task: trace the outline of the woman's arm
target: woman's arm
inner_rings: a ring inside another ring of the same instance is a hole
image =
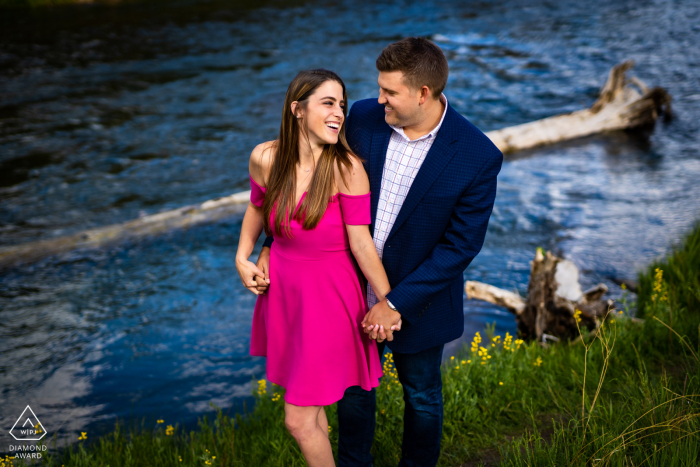
[[[371,236],[368,225],[357,225],[345,224],[348,235],[351,250],[361,270],[368,281],[379,301],[383,301],[391,289],[386,273]],[[338,173],[337,182],[340,193],[355,196],[369,193],[369,181],[363,166],[359,159],[352,157],[353,165],[351,171],[344,167],[339,168],[345,176],[346,186]],[[390,334],[395,330],[401,330],[401,321],[396,325],[387,330],[377,328],[372,330],[372,338],[379,336],[382,341],[387,335],[390,341],[394,338]]]
[[[356,225],[346,224],[351,250],[363,273],[380,301],[384,299],[386,294],[391,290],[386,273],[377,252],[370,233],[368,225]],[[347,186],[341,177],[336,178],[340,193],[353,196],[363,195],[369,193],[369,181],[365,171],[358,158],[352,157],[353,164],[351,170],[343,166],[339,168],[343,173]]]
[[[236,267],[243,285],[257,295],[261,293],[257,289],[259,281],[266,282],[265,273],[258,268],[255,264],[248,260],[263,229],[263,210],[255,205],[250,201],[243,220],[236,258]],[[271,158],[270,141],[257,146],[251,154],[249,165],[250,175],[256,183],[263,187],[271,164]]]

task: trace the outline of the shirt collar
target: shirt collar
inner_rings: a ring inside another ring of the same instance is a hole
[[[448,103],[445,94],[441,92],[440,101],[444,103],[445,107],[440,121],[436,127],[432,129],[429,133],[418,138],[414,140],[410,140],[405,134],[402,127],[398,127],[391,125],[389,125],[392,129],[398,133],[401,137],[411,142],[420,141],[425,139],[432,138],[436,135],[440,128],[444,120],[447,111]]]

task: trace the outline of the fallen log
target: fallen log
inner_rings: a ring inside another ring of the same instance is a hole
[[[504,154],[590,135],[600,132],[653,126],[661,112],[669,118],[671,114],[671,97],[664,89],[657,87],[650,89],[636,77],[625,78],[625,74],[633,65],[633,61],[629,60],[613,67],[598,99],[590,108],[489,132],[487,136]]]
[[[526,301],[517,293],[507,291],[488,284],[474,281],[467,281],[465,284],[465,290],[466,294],[469,299],[476,299],[489,302],[506,308],[513,313],[517,315],[521,314],[525,309],[526,305]]]
[[[649,89],[636,77],[626,78],[624,73],[632,67],[633,61],[627,61],[613,67],[597,101],[588,109],[486,133],[501,151],[505,153],[575,138],[598,132],[653,125],[660,113],[670,114],[670,96],[661,88]],[[250,192],[246,191],[202,203],[144,217],[121,224],[107,226],[57,238],[4,247],[0,247],[0,270],[20,264],[34,262],[46,257],[66,253],[83,248],[102,248],[128,240],[132,240],[161,233],[169,230],[217,220],[238,211],[238,205],[248,202]],[[630,84],[634,84],[641,92],[634,89]]]
[[[549,252],[544,253],[539,248],[532,263],[527,298],[523,298],[518,295],[484,283],[469,281],[465,282],[465,291],[469,299],[477,299],[503,306],[515,315],[519,333],[523,339],[540,341],[546,338],[552,340],[556,338],[573,339],[579,335],[579,328],[597,329],[613,305],[612,300],[603,300],[603,296],[608,290],[607,286],[600,284],[586,291],[582,291],[579,281],[579,271],[573,262],[556,257]]]
[[[237,193],[226,197],[209,200],[197,205],[191,205],[160,213],[146,216],[127,222],[84,231],[75,234],[13,246],[0,248],[0,268],[7,268],[23,263],[31,263],[50,256],[58,255],[81,249],[102,248],[132,239],[156,235],[179,228],[185,228],[206,222],[216,221],[241,211],[241,204],[247,202],[250,197],[250,191]]]

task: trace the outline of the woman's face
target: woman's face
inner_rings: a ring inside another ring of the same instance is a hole
[[[337,81],[329,80],[320,85],[316,90],[309,98],[305,109],[299,108],[296,109],[296,114],[301,115],[307,128],[310,143],[315,145],[322,146],[326,144],[337,144],[340,129],[344,122],[343,108],[347,105],[343,99],[343,92],[342,87]]]

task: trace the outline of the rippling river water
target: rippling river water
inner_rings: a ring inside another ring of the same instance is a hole
[[[299,69],[325,67],[337,71],[347,83],[350,101],[378,95],[374,60],[384,45],[408,35],[429,36],[444,49],[451,68],[446,92],[450,104],[484,132],[590,106],[613,65],[627,58],[637,61],[633,72],[648,84],[664,86],[674,97],[675,120],[657,125],[651,136],[617,132],[517,154],[507,159],[500,174],[497,199],[483,250],[464,276],[525,293],[534,248],[542,246],[573,260],[580,267],[584,286],[606,282],[614,298],[621,293],[612,278],[634,278],[640,268],[669,249],[700,215],[700,109],[700,3],[692,1],[531,2],[514,0],[488,2],[345,0],[337,2],[260,2],[258,6],[226,3],[161,3],[143,6],[59,8],[41,14],[0,11],[0,245],[18,244],[118,222],[247,189],[247,160],[254,145],[276,137],[285,88]],[[11,441],[7,432],[28,403],[50,434],[71,442],[80,430],[96,434],[113,426],[115,417],[157,417],[189,426],[210,409],[209,401],[236,412],[250,396],[252,379],[265,377],[265,360],[247,355],[254,297],[242,288],[233,265],[242,215],[101,252],[84,252],[3,272],[0,278],[0,447]],[[514,320],[504,309],[465,300],[465,341],[489,322],[514,333]],[[449,353],[460,349],[460,340],[447,347]]]

